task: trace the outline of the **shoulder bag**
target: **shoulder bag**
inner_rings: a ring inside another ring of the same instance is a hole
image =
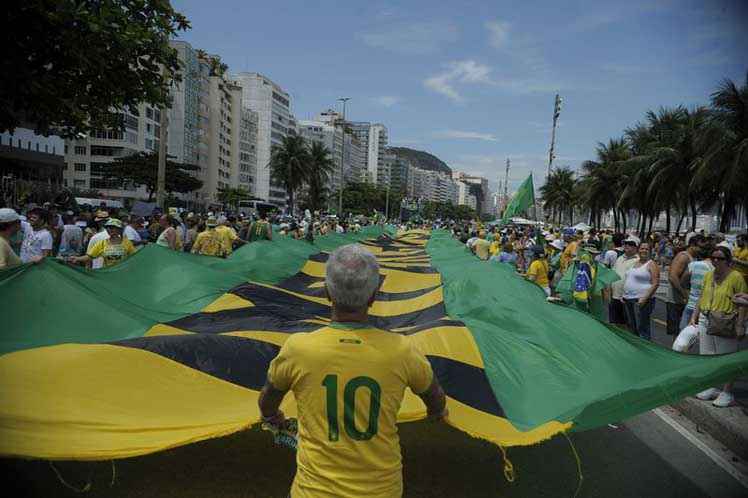
[[[713,336],[717,336],[725,338],[736,338],[740,336],[739,329],[738,311],[730,312],[715,311],[710,309],[708,315],[708,321],[706,333]],[[716,291],[716,277],[714,273],[712,275],[712,284],[711,289],[712,291],[710,308],[712,308]]]

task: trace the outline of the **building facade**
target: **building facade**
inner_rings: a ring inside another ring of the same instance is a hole
[[[388,129],[382,124],[374,124],[367,122],[348,122],[347,124],[356,138],[362,146],[366,152],[363,176],[362,180],[382,186],[387,185],[389,180],[385,162],[385,156],[388,139]]]
[[[470,190],[476,199],[476,206],[475,208],[478,214],[489,213],[491,209],[489,196],[488,181],[486,178],[455,171],[452,175],[453,180],[465,183],[471,186]]]
[[[296,121],[290,113],[290,95],[268,78],[258,73],[240,73],[233,77],[242,90],[242,106],[256,112],[258,117],[256,156],[257,166],[254,173],[254,187],[253,194],[262,199],[281,206],[286,205],[286,191],[282,186],[271,180],[270,170],[267,166],[270,161],[272,146],[281,144],[285,137],[296,132]]]
[[[147,198],[148,194],[144,186],[135,186],[120,179],[105,178],[105,169],[115,158],[128,156],[140,152],[158,152],[160,145],[160,110],[148,104],[142,103],[137,106],[126,109],[120,113],[123,124],[123,130],[97,129],[84,138],[65,141],[65,167],[63,177],[63,185],[78,190],[97,190],[105,197],[119,199],[130,199]]]
[[[65,164],[64,157],[64,140],[58,136],[52,135],[46,137],[35,133],[31,129],[19,127],[12,134],[8,132],[0,133],[0,201],[4,205],[16,205],[20,200],[21,195],[41,184],[47,186],[51,189],[59,189],[63,184],[63,176]]]
[[[254,192],[255,175],[257,170],[257,145],[258,123],[258,114],[252,110],[242,107],[241,112],[239,163],[238,187],[249,192]]]

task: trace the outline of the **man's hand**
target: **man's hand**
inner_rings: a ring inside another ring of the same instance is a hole
[[[641,297],[643,298],[639,298],[638,303],[639,306],[644,306],[647,304],[648,300],[646,297]]]
[[[284,427],[286,420],[284,414],[281,410],[277,410],[275,413],[269,416],[262,416],[262,424],[268,424],[275,427],[280,428]]]
[[[736,293],[733,297],[733,303],[739,306],[748,306],[748,293]]]
[[[427,419],[430,421],[441,421],[448,417],[448,411],[446,407],[446,395],[435,376],[430,386],[425,392],[418,394],[427,407]]]

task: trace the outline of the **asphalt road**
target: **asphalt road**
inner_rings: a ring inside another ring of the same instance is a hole
[[[85,496],[68,490],[58,481],[49,465],[40,461],[2,460],[0,466],[4,475],[13,477],[5,486],[6,496],[61,497],[107,497],[260,498],[285,497],[294,472],[293,454],[289,450],[273,446],[267,433],[252,430],[224,438],[202,442],[152,455],[116,462],[116,481],[112,487],[110,462],[62,462],[56,466],[68,483],[81,486],[90,478],[93,487]],[[511,484],[503,478],[501,454],[495,446],[472,438],[447,426],[422,422],[401,425],[406,497],[573,497],[579,483],[576,459],[566,438],[558,437],[537,446],[510,449],[508,454],[516,471],[516,480]],[[748,496],[748,490],[696,446],[653,413],[649,412],[629,420],[625,424],[570,435],[579,456],[584,477],[578,497],[620,497],[728,498]]]

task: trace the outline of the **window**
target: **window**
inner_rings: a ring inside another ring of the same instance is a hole
[[[109,156],[107,157],[115,156],[118,149],[114,147],[99,146],[95,146],[91,145],[91,156]]]
[[[160,121],[160,110],[156,109],[153,112],[153,119],[156,121]]]
[[[74,185],[74,187],[81,188],[86,188],[86,180],[83,180],[75,179],[73,183]]]
[[[125,127],[129,129],[136,130],[138,129],[138,121],[137,117],[125,114],[124,117],[124,123]]]
[[[63,163],[62,169],[64,170],[62,171],[67,171],[69,167],[69,164],[67,163]]]
[[[147,123],[146,126],[146,131],[149,133],[153,132],[152,131],[152,125],[149,123]]]
[[[87,146],[75,146],[74,149],[74,153],[77,155],[86,155],[87,152],[86,147]]]
[[[153,109],[149,107],[147,107],[146,110],[146,117],[150,119],[153,119],[154,115]]]
[[[64,146],[64,153],[67,154],[68,154],[68,146],[66,143]]]
[[[74,166],[75,171],[79,172],[83,172],[87,171],[87,164],[85,163],[75,163]]]

